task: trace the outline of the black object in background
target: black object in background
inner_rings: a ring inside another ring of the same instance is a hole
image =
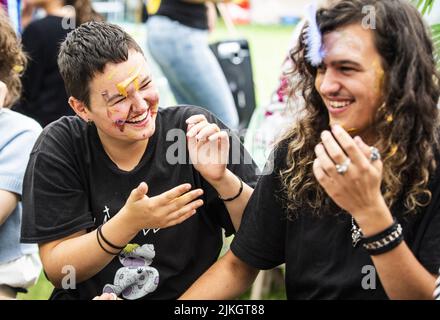
[[[256,107],[255,92],[254,87],[252,67],[248,40],[243,39],[238,40],[229,40],[213,43],[209,46],[218,60],[228,82],[229,87],[232,93],[239,116],[239,128],[242,129],[247,128],[253,113]]]

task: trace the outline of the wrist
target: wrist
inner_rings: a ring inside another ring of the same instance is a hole
[[[218,194],[220,198],[227,199],[232,197],[236,195],[240,188],[240,178],[239,178],[233,173],[229,170],[227,169],[223,178],[216,181],[212,183],[210,181],[210,184],[214,187]]]
[[[215,179],[205,179],[209,184],[217,190],[217,192],[226,185],[232,181],[234,181],[234,179],[235,175],[228,169],[226,169],[220,177]]]
[[[137,227],[133,221],[131,220],[133,220],[130,215],[130,209],[125,206],[127,205],[124,205],[120,210],[111,220],[113,220],[118,223],[118,226],[127,233],[128,237],[133,238],[134,238],[141,229],[141,228]]]
[[[382,196],[381,196],[379,200],[374,204],[370,206],[359,211],[353,212],[352,216],[353,216],[356,221],[358,225],[362,230],[364,237],[368,237],[376,234],[381,232],[391,226],[394,222],[393,217]]]

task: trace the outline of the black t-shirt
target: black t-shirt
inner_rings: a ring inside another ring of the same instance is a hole
[[[205,203],[194,216],[179,225],[163,229],[142,230],[130,243],[123,252],[94,277],[77,285],[77,290],[55,290],[54,298],[69,298],[90,299],[102,293],[105,286],[128,299],[176,299],[217,259],[222,247],[222,227],[228,236],[234,229],[227,210],[215,191],[189,163],[186,145],[186,119],[195,114],[205,114],[209,121],[217,123],[221,128],[227,128],[205,110],[197,107],[180,106],[159,109],[156,121],[156,129],[138,166],[129,172],[122,171],[112,162],[104,150],[94,125],[88,125],[76,117],[64,117],[48,126],[37,141],[30,158],[24,181],[22,241],[41,243],[65,237],[81,230],[92,230],[109,219],[121,209],[132,190],[145,180],[149,187],[148,196],[155,196],[183,183],[189,183],[195,188],[201,188],[205,191],[202,197]],[[239,150],[240,158],[236,156],[227,167],[253,187],[256,183],[256,167],[235,135],[230,147]],[[175,155],[176,145],[181,147],[181,164],[170,164],[166,155]],[[185,144],[175,144],[178,135]]]
[[[243,261],[257,269],[269,269],[285,263],[286,290],[288,299],[387,299],[371,258],[360,245],[353,249],[351,235],[351,216],[345,213],[317,217],[308,209],[304,209],[295,220],[287,220],[287,211],[280,200],[281,188],[279,170],[286,167],[287,144],[282,144],[276,149],[274,160],[268,168],[274,167],[272,174],[261,177],[245,211],[241,225],[231,245],[232,252]],[[440,265],[440,176],[438,170],[431,179],[430,186],[433,196],[432,203],[418,214],[410,216],[403,214],[402,202],[391,211],[402,225],[406,242],[416,257],[429,272],[436,274]]]
[[[207,9],[205,4],[198,4],[190,3],[180,0],[162,0],[159,8],[156,14],[159,15],[165,16],[177,21],[182,24],[191,27],[204,30],[208,29],[207,13]]]
[[[48,16],[44,18],[33,22],[24,30],[22,37],[22,41],[24,49],[30,57],[28,66],[22,78],[23,84],[23,93],[21,99],[13,109],[34,119],[43,127],[65,115],[74,115],[73,111],[69,106],[63,80],[58,69],[57,60],[60,45],[71,29],[63,28],[62,17],[54,16]]]

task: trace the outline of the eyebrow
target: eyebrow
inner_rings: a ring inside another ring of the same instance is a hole
[[[350,60],[339,60],[331,62],[331,65],[351,65],[360,68],[362,68],[362,65],[354,61]]]
[[[116,98],[120,98],[125,97],[119,93],[113,95],[109,97],[109,94],[107,90],[106,90],[102,92],[101,91],[101,96],[103,97],[107,104],[111,104]],[[150,76],[147,75],[144,79],[140,81],[140,86],[141,86],[147,82],[151,81],[151,80]]]

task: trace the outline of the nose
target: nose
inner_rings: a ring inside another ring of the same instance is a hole
[[[326,72],[320,75],[321,79],[320,80],[320,84],[318,81],[319,88],[318,88],[322,95],[331,96],[336,94],[340,91],[341,87],[341,85],[336,77],[331,70],[326,70]]]
[[[148,110],[148,105],[139,92],[135,91],[132,96],[132,111],[137,112],[144,112],[147,108]]]

